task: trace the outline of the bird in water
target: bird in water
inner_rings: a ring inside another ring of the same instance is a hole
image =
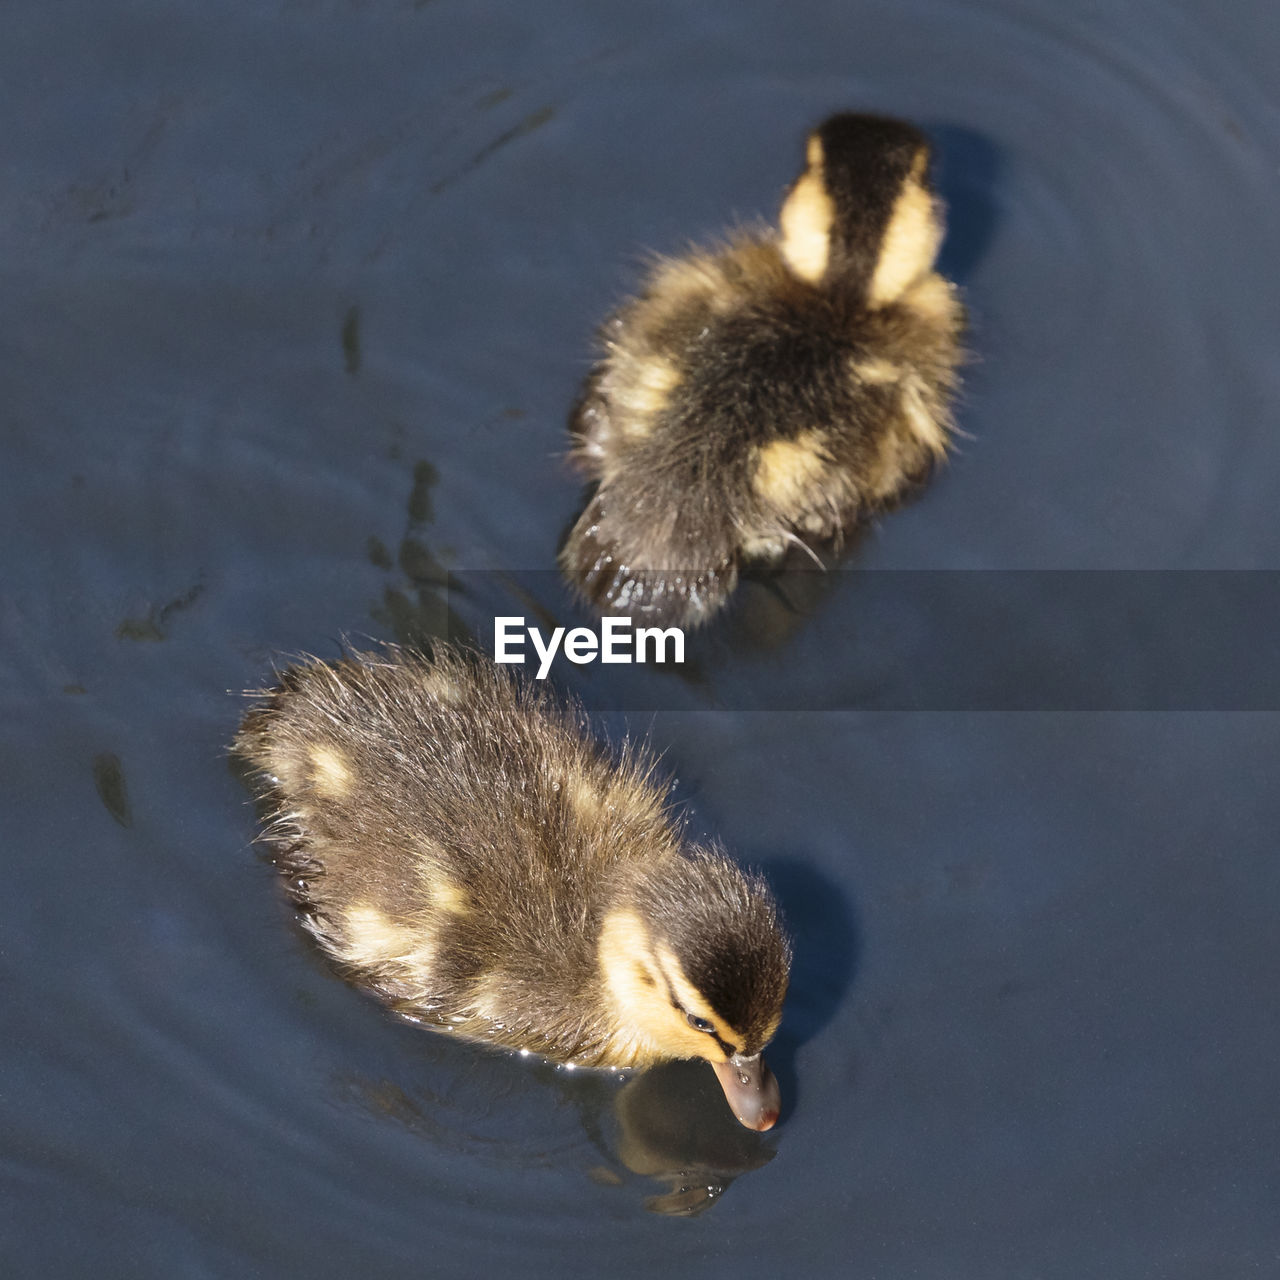
[[[931,147],[924,134],[909,124],[873,116],[842,113],[808,135],[805,168],[783,201],[777,232],[732,235],[723,247],[655,261],[638,296],[621,307],[600,330],[602,357],[589,376],[571,418],[572,457],[597,487],[561,549],[560,564],[578,591],[598,608],[683,626],[704,623],[725,603],[747,561],[779,562],[791,546],[837,545],[858,523],[902,497],[944,457],[954,429],[949,404],[955,384],[965,314],[954,287],[933,269],[943,234],[943,207],[930,182]]]
[[[646,750],[630,745],[611,753],[590,738],[581,710],[467,652],[440,646],[431,658],[397,650],[294,665],[245,717],[232,749],[254,768],[269,817],[265,835],[308,929],[347,975],[408,1019],[470,1040],[582,1067],[642,1068],[667,1059],[700,1058],[711,1063],[735,1116],[750,1129],[768,1129],[780,1114],[779,1086],[760,1055],[778,1027],[789,975],[790,947],[768,886],[717,849],[688,842]]]

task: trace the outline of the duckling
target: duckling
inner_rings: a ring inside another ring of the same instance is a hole
[[[666,1059],[701,1058],[711,1063],[735,1115],[747,1127],[767,1130],[779,1116],[779,1086],[760,1055],[778,1027],[790,969],[790,947],[768,886],[717,849],[687,843],[647,751],[628,744],[613,756],[587,736],[584,713],[471,653],[441,645],[430,658],[398,650],[293,666],[244,720],[232,748],[255,769],[272,819],[265,833],[308,929],[348,976],[410,1020],[472,1040],[582,1067],[642,1068]]]
[[[603,350],[571,416],[572,458],[598,487],[561,549],[561,566],[580,592],[598,607],[685,625],[701,624],[727,601],[744,560],[779,561],[790,545],[838,544],[857,522],[897,500],[945,456],[953,427],[948,401],[955,384],[964,312],[954,287],[933,270],[943,231],[943,208],[929,180],[930,145],[923,133],[906,123],[864,115],[834,115],[808,136],[805,168],[783,201],[778,234],[735,234],[722,248],[655,262],[640,294],[608,320],[599,334]]]

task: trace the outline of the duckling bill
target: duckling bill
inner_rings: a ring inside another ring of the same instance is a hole
[[[761,1054],[779,1025],[791,954],[770,889],[718,850],[687,842],[648,753],[631,745],[612,755],[588,737],[583,713],[473,655],[441,647],[431,659],[397,651],[294,666],[245,718],[233,749],[255,768],[270,816],[266,837],[309,931],[350,977],[408,1019],[475,1041],[585,1067],[642,1068],[666,1059],[703,1058],[712,1064],[735,1115],[749,1128],[769,1129],[779,1116],[779,1089]]]
[[[846,113],[830,118],[808,137],[805,168],[783,203],[777,233],[733,235],[723,248],[656,261],[639,295],[620,309],[601,329],[602,357],[587,381],[570,422],[574,460],[598,487],[561,549],[561,566],[581,593],[603,611],[621,611],[685,625],[703,623],[724,604],[747,560],[779,561],[791,545],[837,544],[859,521],[896,501],[944,457],[953,428],[950,406],[965,314],[953,287],[933,269],[943,232],[943,210],[929,179],[930,147],[925,135],[907,123]]]

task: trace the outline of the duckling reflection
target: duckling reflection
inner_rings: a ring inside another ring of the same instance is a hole
[[[761,1054],[779,1024],[791,953],[770,889],[718,850],[687,843],[647,752],[628,745],[613,758],[587,737],[582,712],[478,657],[440,646],[431,660],[401,651],[295,666],[245,719],[233,748],[255,768],[272,817],[266,833],[311,933],[351,978],[411,1020],[473,1040],[575,1066],[632,1068],[685,1057],[710,1061],[736,1117],[749,1128],[768,1129],[780,1113],[778,1087]]]
[[[340,1099],[399,1126],[442,1153],[511,1170],[552,1167],[581,1170],[590,1181],[631,1194],[639,1178],[666,1187],[662,1194],[645,1194],[644,1205],[655,1212],[691,1217],[715,1205],[735,1179],[768,1163],[776,1153],[764,1136],[740,1126],[720,1102],[712,1076],[694,1062],[670,1062],[636,1075],[567,1070],[545,1064],[513,1075],[512,1064],[495,1054],[486,1061],[483,1073],[435,1054],[429,1083],[347,1073],[334,1082]],[[536,1085],[557,1092],[561,1106],[540,1106],[531,1091]],[[563,1124],[564,1103],[576,1112],[583,1128],[578,1133]]]
[[[930,143],[916,128],[896,121],[861,115],[837,115],[808,136],[806,168],[783,202],[779,235],[735,234],[723,248],[657,262],[638,297],[621,308],[602,329],[603,357],[588,379],[570,423],[574,459],[598,487],[561,549],[561,565],[580,592],[598,607],[689,625],[702,623],[725,603],[746,560],[778,561],[789,547],[837,543],[862,520],[896,501],[945,455],[953,428],[950,407],[964,313],[953,286],[933,270],[943,231],[942,208],[930,185]]]
[[[619,1126],[618,1157],[628,1170],[669,1185],[668,1192],[646,1199],[646,1207],[654,1212],[691,1217],[710,1208],[737,1177],[766,1165],[776,1154],[761,1138],[732,1123],[722,1109],[715,1108],[707,1075],[689,1070],[691,1064],[675,1063],[629,1080],[619,1092],[614,1107]]]

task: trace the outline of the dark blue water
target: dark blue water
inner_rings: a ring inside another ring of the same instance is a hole
[[[953,229],[943,254],[974,314],[960,453],[925,495],[872,528],[846,561],[861,570],[1248,570],[1280,568],[1276,243],[1280,242],[1280,29],[1270,5],[903,0],[902,4],[325,3],[12,3],[0,43],[0,547],[0,760],[3,814],[0,1257],[6,1274],[33,1276],[653,1275],[1016,1278],[1272,1276],[1280,1272],[1277,954],[1280,717],[1249,702],[1060,697],[1039,681],[1088,658],[1088,631],[1030,629],[1021,700],[988,703],[946,665],[953,637],[904,621],[902,648],[930,674],[921,699],[883,697],[850,666],[874,661],[891,602],[849,572],[746,585],[739,610],[702,641],[697,668],[645,698],[560,663],[555,676],[663,751],[694,822],[773,877],[797,938],[795,988],[774,1057],[788,1109],[766,1140],[706,1122],[718,1096],[695,1069],[619,1083],[488,1055],[394,1022],[315,958],[250,843],[256,818],[224,754],[243,704],[282,650],[333,654],[342,635],[410,639],[454,625],[480,634],[494,610],[572,612],[550,566],[582,492],[563,464],[564,426],[597,322],[633,280],[641,256],[774,214],[808,127],[835,109],[872,109],[916,119],[937,139]],[[1276,638],[1266,610],[1211,660],[1258,663]],[[436,584],[447,569],[486,585],[446,598]]]

